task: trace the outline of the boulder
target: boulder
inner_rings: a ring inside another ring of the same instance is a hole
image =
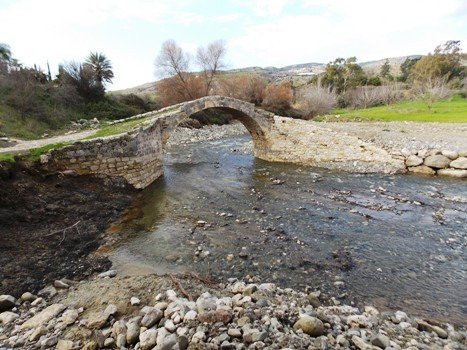
[[[305,333],[311,335],[309,336],[317,337],[322,335],[323,334],[324,326],[322,321],[317,318],[310,316],[306,315],[302,315],[299,319],[294,325],[295,330],[296,329],[300,329]]]
[[[146,350],[151,349],[156,345],[157,337],[158,332],[157,329],[148,329],[140,334],[139,338],[140,342],[140,347],[142,350]]]
[[[450,163],[450,167],[458,169],[467,169],[467,157],[460,157],[454,160]]]
[[[117,308],[114,304],[109,304],[103,312],[96,313],[92,315],[88,318],[87,327],[90,328],[94,329],[98,329],[104,326],[110,316],[116,314],[117,312]]]
[[[419,320],[417,321],[418,327],[418,328],[420,331],[424,331],[432,333],[436,333],[440,338],[444,338],[445,340],[448,336],[448,333],[443,329],[440,327],[434,325],[428,324],[430,323],[423,321]]]
[[[73,341],[69,340],[66,340],[60,339],[57,344],[56,346],[56,350],[72,350],[74,346]]]
[[[0,324],[5,325],[6,325],[12,322],[18,318],[20,316],[17,314],[9,311],[5,311],[5,312],[0,313]]]
[[[414,167],[410,167],[407,169],[411,172],[419,174],[428,175],[433,175],[437,172],[431,168],[425,165],[421,165],[419,166]]]
[[[27,329],[39,327],[48,323],[51,319],[55,317],[63,311],[66,307],[62,304],[52,304],[25,322],[21,325],[21,329]]]
[[[5,311],[12,309],[15,305],[16,300],[13,296],[9,295],[0,295],[0,312]]]
[[[457,169],[448,168],[444,169],[439,169],[437,172],[437,174],[443,176],[447,176],[459,178],[467,178],[467,170]]]
[[[460,154],[456,151],[447,150],[443,150],[442,152],[442,156],[443,155],[453,160],[454,159],[456,159],[459,155]]]
[[[424,164],[427,166],[438,169],[444,168],[448,167],[451,162],[451,160],[447,157],[440,154],[434,154],[436,155],[431,155],[426,158],[425,157]]]
[[[406,159],[405,164],[408,166],[417,166],[423,164],[423,159],[420,157],[413,155],[411,155]]]

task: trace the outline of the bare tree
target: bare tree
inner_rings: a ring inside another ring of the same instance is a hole
[[[452,91],[448,88],[447,83],[447,76],[439,78],[435,78],[429,77],[424,82],[420,82],[415,85],[415,89],[419,96],[425,103],[430,113],[435,102],[448,97],[452,94]]]
[[[298,109],[305,113],[304,118],[306,119],[310,119],[318,115],[322,115],[330,112],[333,108],[337,106],[337,98],[336,93],[332,91],[330,87],[322,87],[319,81],[317,84],[310,85],[300,91],[298,98]]]
[[[162,45],[160,53],[155,62],[156,67],[159,71],[160,75],[165,76],[177,76],[181,83],[188,96],[192,99],[193,95],[189,88],[188,83],[188,71],[190,63],[190,59],[188,55],[184,53],[182,48],[176,44],[175,40],[166,40]]]
[[[224,60],[226,53],[225,43],[221,40],[210,43],[206,48],[202,47],[198,47],[197,53],[196,60],[202,71],[205,81],[205,94],[208,95],[211,89],[212,83],[215,76],[219,70],[225,67]]]

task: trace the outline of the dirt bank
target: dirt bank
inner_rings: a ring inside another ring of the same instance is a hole
[[[23,164],[3,164],[1,165],[0,190],[0,294],[11,294],[18,297],[25,291],[36,292],[46,284],[58,278],[75,278],[87,276],[96,271],[100,271],[109,267],[111,262],[106,258],[89,256],[98,247],[103,239],[102,235],[111,222],[115,220],[128,205],[133,197],[133,191],[129,189],[114,189],[104,186],[101,180],[89,177],[66,177],[58,175],[47,175],[34,167],[30,167]]]

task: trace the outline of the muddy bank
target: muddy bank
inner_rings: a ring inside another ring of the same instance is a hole
[[[109,259],[90,255],[102,244],[104,230],[118,217],[131,201],[134,193],[131,189],[113,189],[104,185],[101,180],[90,177],[66,177],[58,175],[48,175],[35,168],[16,163],[15,165],[3,163],[1,171],[0,189],[0,294],[11,294],[17,297],[26,291],[36,292],[52,281],[59,278],[75,278],[87,276],[97,271],[102,271],[110,266]]]

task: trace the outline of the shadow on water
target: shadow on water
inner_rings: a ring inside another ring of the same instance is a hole
[[[413,315],[428,316],[459,323],[466,323],[465,265],[466,261],[467,181],[402,175],[355,174],[280,163],[268,163],[237,151],[248,144],[249,138],[243,136],[173,148],[165,157],[164,176],[142,192],[140,198],[134,204],[136,215],[128,220],[123,228],[130,238],[111,253],[111,259],[116,267],[125,273],[194,271],[218,280],[251,275],[289,287],[313,286],[348,301],[385,308],[409,310]],[[246,247],[247,257],[238,257],[242,247]],[[207,222],[203,227],[196,227],[198,219]],[[228,254],[235,255],[232,261],[225,260]]]

